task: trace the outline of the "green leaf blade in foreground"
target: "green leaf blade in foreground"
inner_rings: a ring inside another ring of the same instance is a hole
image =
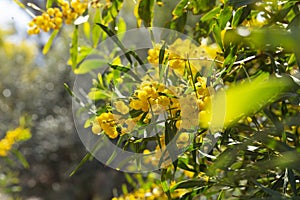
[[[81,65],[80,63],[79,67],[74,70],[74,73],[77,74],[84,74],[89,72],[90,71],[101,67],[107,65],[107,61],[98,59],[91,59],[89,60],[85,60]]]
[[[57,35],[59,31],[60,30],[54,30],[50,36],[50,37],[44,47],[42,51],[43,54],[47,54],[47,53],[50,49],[50,48],[52,45],[53,41]]]
[[[239,83],[230,87],[224,91],[218,91],[212,98],[212,105],[207,106],[206,110],[209,116],[201,119],[200,116],[200,125],[205,127],[218,128],[226,127],[234,123],[241,118],[246,116],[257,112],[266,105],[277,99],[284,91],[288,90],[291,86],[291,81],[287,78],[284,77],[280,78],[270,78],[264,74],[262,74],[250,82],[245,82]]]

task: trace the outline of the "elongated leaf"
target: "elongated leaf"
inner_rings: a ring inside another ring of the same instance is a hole
[[[116,44],[123,52],[127,60],[131,63],[132,63],[132,59],[131,58],[125,47],[115,34],[115,33],[106,26],[100,23],[95,23],[99,26],[100,26],[103,31],[107,33]]]
[[[95,100],[106,99],[110,97],[110,94],[104,90],[92,90],[92,91],[88,93],[88,95],[91,100]]]
[[[228,0],[228,4],[233,6],[236,7],[240,7],[251,4],[258,2],[260,1],[258,0]]]
[[[101,28],[97,25],[93,25],[92,28],[92,36],[93,46],[96,47],[100,39],[102,34],[104,33],[102,31],[101,33]],[[101,16],[100,11],[98,8],[95,13],[94,18],[93,20],[95,24],[97,23],[101,23]]]
[[[51,35],[44,47],[42,52],[43,54],[47,54],[47,53],[52,45],[53,41],[57,35],[59,31],[60,30],[54,30]]]
[[[51,8],[53,3],[53,0],[47,0],[46,7],[47,8]]]
[[[264,106],[279,97],[280,94],[290,88],[291,82],[289,79],[283,77],[279,79],[272,78],[268,78],[267,74],[262,74],[250,82],[246,81],[238,83],[230,87],[225,91],[218,91],[212,99],[212,106],[208,106],[207,109],[208,116],[199,119],[202,125],[207,124],[205,125],[211,124],[211,126],[219,127],[225,127],[235,122],[242,117],[247,115],[252,114],[258,111]]]
[[[188,1],[189,0],[181,0],[176,6],[174,10],[173,9],[172,13],[174,17],[175,20],[176,18],[181,16],[182,15],[186,12],[186,8]]]
[[[73,32],[72,38],[72,42],[70,50],[71,62],[72,69],[75,70],[77,68],[77,64],[78,48],[78,25],[76,25]]]
[[[72,176],[80,169],[83,165],[84,164],[91,158],[94,156],[90,153],[87,153],[84,157],[76,167],[70,174],[69,176],[71,177]]]
[[[202,22],[206,21],[211,20],[215,18],[216,18],[217,14],[221,11],[221,8],[219,7],[215,7],[215,8],[205,14],[201,17],[201,21],[204,21]]]
[[[90,71],[104,66],[107,65],[107,61],[98,59],[89,59],[91,60],[86,60],[75,69],[74,72],[76,74],[84,74]]]
[[[232,27],[236,27],[242,23],[247,17],[250,13],[251,11],[251,7],[249,6],[244,7],[238,8],[232,20]]]
[[[152,22],[153,14],[154,4],[154,0],[142,0],[139,2],[138,13],[139,17],[144,21],[144,24],[146,27],[150,27]]]
[[[24,168],[28,169],[29,168],[29,164],[26,159],[21,152],[17,150],[14,150],[12,151],[13,153],[17,158],[23,166]]]
[[[207,181],[199,179],[192,179],[190,180],[185,180],[180,182],[173,186],[170,190],[172,192],[177,189],[188,188],[198,187],[202,187],[207,185]]]
[[[126,72],[130,71],[130,68],[127,67],[122,65],[110,65],[110,67],[114,69],[119,71],[123,72],[127,73]]]

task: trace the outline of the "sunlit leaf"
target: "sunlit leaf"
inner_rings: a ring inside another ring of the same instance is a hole
[[[72,37],[72,41],[70,50],[71,62],[72,69],[75,70],[77,68],[77,64],[78,48],[78,26],[77,24],[74,28],[74,29]]]
[[[187,9],[187,6],[188,0],[181,0],[176,6],[175,8],[172,12],[172,13],[174,17],[174,19],[183,15],[183,13],[187,12],[186,7]]]
[[[83,74],[95,69],[102,67],[106,65],[107,65],[107,61],[99,59],[88,59],[90,60],[86,60],[81,63],[74,71],[75,74]]]
[[[46,4],[46,8],[51,8],[53,4],[54,0],[47,0]]]
[[[42,52],[43,54],[47,54],[47,53],[52,45],[53,41],[57,35],[59,31],[60,30],[54,30],[50,36],[50,37],[44,47]]]
[[[207,118],[200,123],[210,124],[213,126],[220,127],[227,126],[235,122],[242,117],[252,114],[260,110],[264,106],[277,98],[285,91],[290,87],[291,83],[288,79],[283,77],[279,79],[269,78],[264,74],[259,76],[250,82],[249,81],[239,82],[234,85],[230,86],[227,90],[223,91],[219,91],[213,96],[212,101],[213,102],[211,108],[209,105],[208,109],[211,114],[211,116]]]
[[[96,47],[101,37],[101,28],[99,26],[95,25],[93,25],[92,28],[92,36],[93,46]],[[101,14],[99,9],[98,8],[95,12],[94,18],[93,21],[96,25],[96,23],[101,23]]]
[[[202,22],[206,21],[211,20],[217,17],[217,15],[221,10],[221,8],[219,7],[215,7],[215,8],[205,14],[201,17],[201,21],[204,21]]]
[[[89,92],[88,95],[91,100],[95,100],[106,99],[110,97],[110,95],[107,91],[103,90],[93,90]]]

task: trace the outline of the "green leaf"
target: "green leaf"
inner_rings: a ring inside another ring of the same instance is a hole
[[[181,15],[181,16],[174,19],[172,19],[172,20],[168,25],[170,29],[175,30],[179,32],[184,32],[185,27],[187,20],[187,12],[186,12]]]
[[[100,23],[96,23],[103,31],[107,33],[115,43],[123,52],[125,56],[130,63],[132,63],[132,60],[130,56],[125,47],[115,34],[114,31],[113,31],[106,26]]]
[[[190,1],[186,0],[181,0],[176,6],[174,10],[172,11],[172,15],[175,17],[172,19],[177,19],[175,18],[179,17],[183,15],[183,13],[187,12],[186,7],[187,9],[187,3]]]
[[[117,32],[120,33],[127,31],[126,30],[126,21],[121,17],[118,18],[117,28],[118,28]]]
[[[110,97],[111,95],[107,92],[104,90],[100,90],[94,89],[96,90],[91,90],[88,94],[88,95],[90,99],[96,101],[94,100],[106,99]]]
[[[213,35],[217,43],[221,48],[222,49],[224,49],[222,41],[221,32],[222,31],[219,25],[216,23],[213,27]]]
[[[111,68],[112,68],[119,71],[123,72],[127,73],[126,72],[130,71],[130,68],[127,67],[122,65],[113,65],[109,64]]]
[[[47,0],[46,7],[47,8],[51,8],[53,4],[53,2],[56,0]]]
[[[144,22],[145,27],[150,27],[152,23],[153,16],[154,4],[154,0],[141,0],[139,3],[138,10],[138,14],[139,16]]]
[[[87,153],[84,157],[76,167],[70,174],[69,176],[71,177],[72,176],[80,169],[83,165],[84,164],[91,158],[93,157],[91,153]]]
[[[109,24],[109,23],[114,21],[118,15],[123,5],[123,0],[113,0],[115,1],[111,1],[111,5],[108,5],[103,8],[102,13],[102,18],[105,24]]]
[[[188,3],[189,9],[191,9],[194,15],[197,15],[201,13],[206,12],[212,9],[215,5],[215,0],[200,0],[202,1],[196,0],[189,0],[189,5]]]
[[[220,7],[216,7],[214,8],[210,11],[205,14],[201,17],[201,21],[203,22],[211,20],[216,18],[217,16],[217,14],[219,14],[221,10],[221,9]]]
[[[43,54],[47,54],[47,53],[52,45],[53,41],[57,35],[59,31],[60,30],[54,30],[50,36],[50,37],[44,47],[42,52]]]
[[[218,22],[219,20],[219,26],[222,31],[226,26],[228,21],[231,19],[232,15],[232,8],[228,6],[225,6],[221,12],[219,16]]]
[[[78,48],[78,25],[76,25],[74,29],[72,37],[72,41],[70,50],[71,62],[72,69],[75,70],[77,68],[77,64]]]
[[[101,37],[101,28],[99,26],[95,25],[93,25],[92,28],[92,38],[93,46],[95,47],[97,46],[99,41]],[[97,9],[95,14],[94,16],[94,20],[93,20],[95,24],[101,22],[101,16],[100,11],[101,10]]]
[[[17,158],[23,166],[23,167],[27,169],[29,168],[29,164],[26,159],[21,152],[15,149],[13,149],[12,152]]]
[[[258,2],[260,1],[258,0],[228,0],[228,4],[234,7],[240,7],[251,4]]]
[[[251,11],[251,7],[249,6],[245,6],[247,7],[242,7],[237,9],[233,17],[232,22],[232,27],[235,28],[243,22],[247,17],[250,13]]]
[[[200,187],[207,186],[207,181],[200,179],[189,179],[191,180],[186,180],[179,182],[173,186],[170,190],[170,192],[174,192],[176,189],[191,188],[196,187]]]
[[[90,36],[91,30],[90,23],[89,22],[85,22],[83,25],[83,31],[85,36],[89,41],[90,39],[90,38],[91,34]]]
[[[81,63],[74,71],[75,74],[84,74],[90,71],[107,65],[107,61],[106,60],[94,59],[88,59],[90,60],[86,60]]]
[[[213,96],[212,103],[212,107],[208,107],[209,113],[213,114],[202,120],[208,122],[209,120],[212,126],[221,127],[225,127],[235,122],[242,117],[255,113],[267,104],[273,101],[281,95],[284,92],[291,88],[291,82],[288,78],[284,77],[280,78],[268,78],[268,74],[262,74],[251,81],[247,81],[239,82],[233,85],[224,91],[219,91]],[[200,118],[200,122],[202,121]]]
[[[134,118],[139,116],[144,112],[141,110],[131,110],[130,109],[129,114],[131,117],[132,118]]]

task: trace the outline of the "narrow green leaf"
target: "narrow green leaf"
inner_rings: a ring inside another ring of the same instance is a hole
[[[71,177],[72,176],[80,169],[83,165],[84,164],[92,157],[93,157],[91,153],[87,153],[84,157],[76,167],[70,174],[69,176]]]
[[[189,1],[187,0],[181,0],[176,6],[174,10],[173,9],[172,14],[174,17],[175,20],[176,18],[181,16],[182,14],[183,16],[183,13],[187,12],[186,7],[187,9],[187,5]]]
[[[100,23],[96,23],[106,34],[107,32],[107,35],[111,37],[111,38],[116,44],[123,52],[125,56],[130,63],[132,63],[132,60],[126,49],[122,43],[118,38],[113,31],[106,26]]]
[[[205,14],[201,17],[201,21],[203,22],[211,20],[216,18],[217,14],[220,13],[221,9],[220,7],[215,7],[215,8]]]
[[[154,4],[154,0],[142,0],[139,2],[138,11],[139,16],[144,22],[145,27],[150,27],[152,23],[153,16]]]
[[[132,119],[133,118],[140,116],[143,112],[142,110],[130,110],[129,113]]]
[[[173,30],[175,30],[179,32],[184,32],[185,27],[187,19],[187,12],[186,12],[181,15],[181,16],[174,19],[172,19],[172,20],[169,24],[169,28]]]
[[[226,26],[228,21],[231,19],[232,15],[232,7],[226,6],[225,6],[221,12],[219,16],[219,26],[221,30],[225,29]]]
[[[74,71],[75,74],[84,74],[90,71],[107,65],[107,61],[98,59],[88,59],[90,60],[86,60],[81,63]]]
[[[104,90],[93,90],[89,92],[88,95],[90,99],[96,101],[94,100],[106,99],[110,97],[110,94]]]
[[[293,192],[294,195],[297,196],[297,187],[296,178],[294,173],[293,170],[289,169],[288,170],[288,179],[291,186],[291,188]]]
[[[53,4],[54,0],[47,0],[46,7],[47,8],[51,8]]]
[[[72,41],[70,50],[71,62],[72,69],[75,70],[77,68],[77,64],[78,48],[78,26],[77,24],[74,28],[74,29],[72,37]]]
[[[126,30],[127,25],[126,27],[126,21],[121,17],[118,18],[117,28],[118,28],[117,32],[120,33],[127,31]]]
[[[126,72],[130,71],[130,68],[127,67],[122,65],[113,65],[109,64],[110,67],[114,69],[119,71],[123,72],[127,73]]]
[[[159,52],[159,79],[161,83],[163,77],[165,66],[163,65],[164,57],[165,53],[166,43],[164,42]]]
[[[232,22],[232,27],[235,28],[239,25],[247,18],[251,11],[251,7],[249,6],[245,6],[247,7],[241,7],[237,9],[233,17]]]
[[[73,97],[75,96],[75,95],[68,85],[65,83],[64,82],[64,86],[68,93]]]
[[[43,54],[47,54],[47,53],[52,45],[53,41],[57,35],[59,31],[60,30],[54,30],[50,36],[50,37],[44,47],[42,52]]]
[[[170,192],[174,192],[176,189],[191,188],[196,187],[200,187],[207,186],[207,181],[199,179],[189,179],[191,180],[186,180],[179,182],[170,189]]]
[[[21,152],[15,149],[13,149],[12,152],[17,158],[23,166],[23,167],[27,169],[29,168],[29,164],[26,159]]]
[[[93,25],[92,28],[92,37],[93,45],[95,48],[98,44],[98,43],[100,40],[102,34],[101,32],[101,28],[97,25]],[[101,16],[100,11],[101,10],[97,9],[95,14],[94,16],[94,20],[93,20],[95,24],[101,22]]]

